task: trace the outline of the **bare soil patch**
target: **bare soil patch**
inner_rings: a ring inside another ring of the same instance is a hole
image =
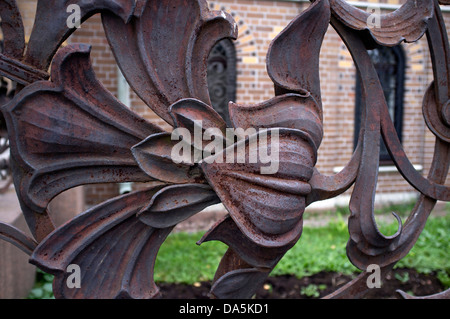
[[[299,279],[289,275],[272,277],[268,278],[266,283],[256,294],[256,299],[319,299],[333,292],[337,289],[351,280],[351,276],[328,272],[321,272],[317,274]],[[396,299],[401,298],[396,291],[399,289],[416,296],[423,296],[435,294],[444,290],[443,286],[434,274],[425,275],[419,273],[412,269],[396,269],[384,280],[381,288],[377,289],[372,289],[366,297],[368,299]],[[161,290],[161,298],[166,299],[208,299],[211,286],[211,282],[200,282],[195,285],[173,284],[162,283],[158,284]]]

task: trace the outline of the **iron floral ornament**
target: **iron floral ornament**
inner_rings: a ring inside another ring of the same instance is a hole
[[[95,13],[101,12],[104,29],[115,58],[130,86],[151,109],[174,128],[194,134],[196,130],[216,129],[218,140],[227,141],[225,120],[211,107],[207,84],[207,59],[212,48],[220,39],[237,37],[237,25],[228,13],[209,10],[206,0],[114,0],[102,1],[66,0],[39,0],[35,24],[26,51],[22,21],[15,0],[4,0],[0,4],[5,49],[0,55],[0,74],[18,83],[14,99],[1,107],[7,125],[11,150],[11,163],[16,191],[33,239],[10,225],[0,224],[0,237],[16,245],[31,256],[30,262],[55,276],[53,287],[56,298],[155,298],[160,294],[152,276],[159,248],[176,225],[213,204],[223,203],[229,214],[213,226],[198,243],[217,240],[229,246],[218,267],[210,293],[214,298],[250,298],[263,283],[274,267],[302,235],[304,209],[313,202],[335,197],[354,186],[350,202],[348,257],[353,264],[363,271],[358,277],[326,298],[362,298],[367,291],[368,265],[377,264],[385,275],[414,246],[437,200],[450,201],[450,189],[444,185],[449,166],[450,118],[449,106],[450,88],[449,43],[439,4],[432,0],[409,0],[397,10],[379,17],[379,27],[367,28],[369,14],[341,0],[316,0],[273,40],[267,56],[267,69],[275,87],[274,98],[256,105],[229,104],[230,118],[233,128],[261,130],[253,135],[230,143],[220,151],[210,150],[205,143],[187,143],[188,148],[208,155],[199,162],[189,158],[175,163],[171,155],[176,143],[170,133],[140,117],[119,102],[96,78],[90,62],[90,47],[84,44],[61,46],[74,30],[66,27],[67,5],[79,5],[82,23]],[[423,114],[428,127],[437,136],[433,162],[428,176],[424,177],[416,171],[403,150],[390,117],[381,85],[367,50],[379,45],[388,46],[417,41],[426,34],[433,62],[434,79],[423,100]],[[315,167],[318,151],[324,134],[319,72],[319,55],[324,36],[330,25],[336,30],[349,49],[362,80],[363,109],[358,144],[352,158],[340,173],[330,176],[323,175]],[[404,224],[398,216],[399,230],[388,238],[379,232],[373,216],[381,135],[395,164],[405,179],[422,194]],[[115,198],[93,207],[55,230],[47,208],[52,198],[75,186],[97,183],[156,182],[154,186]],[[269,153],[278,149],[277,171],[272,174],[262,174],[263,160],[251,161],[250,155],[259,149],[264,132]],[[80,289],[68,289],[66,268],[72,264],[79,265],[82,275]],[[236,156],[239,146],[246,155],[241,161],[225,161],[228,155]],[[449,297],[447,292],[424,298]],[[272,143],[272,133],[277,135],[277,143]]]

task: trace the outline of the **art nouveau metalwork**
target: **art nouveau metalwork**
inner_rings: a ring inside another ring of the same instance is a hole
[[[6,123],[3,117],[4,116],[0,116],[0,173],[0,194],[4,193],[8,191],[9,187],[12,183],[12,178],[10,173],[9,162],[9,143],[7,130]],[[9,88],[8,90],[8,81],[4,81],[0,77],[0,105],[4,104],[12,98],[13,94]]]
[[[9,142],[6,124],[5,120],[2,114],[0,114],[0,177],[0,194],[8,191],[9,187],[12,183],[12,178],[10,173],[9,162]],[[0,106],[8,102],[13,98],[15,89],[12,81],[7,78],[0,77]],[[3,44],[4,43],[0,42],[0,50],[3,51]]]
[[[210,52],[208,60],[208,87],[211,100],[211,105],[225,121],[231,127],[228,108],[228,102],[236,100],[237,80],[237,72],[236,67],[237,65],[236,50],[232,41],[228,39],[224,39],[215,45]]]
[[[54,291],[57,298],[153,298],[159,295],[153,279],[153,268],[159,247],[177,224],[213,204],[222,202],[230,213],[210,229],[198,243],[219,239],[230,247],[218,267],[211,292],[214,298],[249,298],[264,281],[278,262],[302,235],[304,209],[311,203],[337,196],[354,185],[350,203],[348,257],[355,266],[364,271],[371,264],[379,264],[384,275],[414,246],[437,200],[450,201],[450,189],[444,185],[449,166],[450,118],[450,76],[449,43],[439,4],[436,0],[409,0],[396,11],[380,16],[378,27],[368,28],[369,14],[341,0],[316,0],[273,40],[267,56],[267,69],[275,87],[275,97],[256,105],[229,104],[232,127],[264,129],[252,137],[261,139],[264,133],[278,132],[279,144],[271,144],[273,135],[266,136],[270,151],[279,148],[278,171],[269,175],[261,173],[262,161],[251,162],[248,155],[260,147],[251,137],[238,141],[198,162],[189,158],[176,164],[171,156],[175,142],[170,133],[140,117],[124,106],[98,82],[90,64],[88,45],[61,45],[73,31],[66,26],[68,4],[79,4],[83,20],[100,11],[107,38],[117,62],[131,87],[148,106],[174,128],[182,128],[193,134],[202,120],[202,130],[215,129],[221,139],[227,141],[225,120],[212,108],[207,83],[207,60],[212,47],[221,39],[237,37],[238,29],[230,14],[209,10],[206,0],[117,0],[111,1],[39,0],[35,23],[26,52],[22,24],[15,0],[3,0],[0,5],[5,48],[0,57],[0,74],[18,83],[15,98],[1,108],[7,124],[10,141],[14,182],[24,215],[34,238],[29,238],[11,226],[0,223],[0,236],[31,255],[30,262],[55,276]],[[402,42],[413,42],[427,35],[434,68],[434,78],[424,98],[423,111],[426,124],[437,137],[432,168],[425,178],[416,171],[403,150],[390,117],[380,82],[367,50],[378,46],[395,46]],[[354,156],[341,172],[332,176],[323,175],[315,168],[317,153],[324,135],[319,72],[319,55],[324,35],[330,25],[336,30],[349,49],[362,80],[362,101],[361,130]],[[387,237],[380,233],[373,218],[374,198],[379,164],[380,136],[384,141],[392,159],[405,179],[422,194],[404,224],[398,216],[399,228],[395,235]],[[47,209],[49,201],[63,191],[84,183],[160,181],[151,187],[124,195],[96,206],[55,230]],[[363,273],[327,298],[362,297],[368,288],[366,284],[368,273]],[[69,289],[65,283],[69,264],[78,264],[82,272],[81,289]],[[228,162],[225,158],[240,147],[247,151],[244,160]],[[194,151],[206,151],[207,144],[188,144]],[[449,297],[448,290],[436,297]]]

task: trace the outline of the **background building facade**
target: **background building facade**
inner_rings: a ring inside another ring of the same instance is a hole
[[[293,19],[310,5],[309,1],[299,0],[284,1],[268,0],[210,0],[210,9],[227,11],[233,16],[239,27],[239,38],[235,41],[224,41],[217,45],[211,54],[208,66],[210,91],[215,108],[226,118],[228,100],[243,104],[255,104],[274,97],[273,85],[266,71],[266,55],[271,42]],[[432,81],[433,75],[427,41],[425,36],[417,42],[386,49],[382,48],[371,51],[371,55],[381,79],[392,117],[406,153],[418,171],[426,175],[431,164],[435,138],[425,124],[422,113],[422,100],[426,90]],[[320,61],[321,86],[324,115],[324,137],[319,153],[317,168],[324,174],[334,174],[347,164],[352,155],[359,126],[360,91],[358,75],[349,52],[331,25],[325,37],[321,52]],[[168,126],[151,111],[128,86],[119,71],[104,34],[100,16],[96,15],[82,25],[69,40],[73,43],[87,43],[92,45],[91,56],[96,73],[103,85],[134,111],[170,130]],[[380,158],[381,162],[377,192],[381,203],[413,199],[417,194],[398,172],[385,151]],[[85,202],[90,206],[139,186],[127,184],[84,185]],[[27,35],[30,34],[37,0],[18,0],[25,22]],[[393,11],[401,5],[403,0],[389,0],[378,4],[382,13]],[[346,205],[351,189],[345,195],[331,202],[319,203],[315,207]],[[365,11],[370,9],[374,2],[351,2]],[[450,26],[450,10],[444,7],[445,22]]]

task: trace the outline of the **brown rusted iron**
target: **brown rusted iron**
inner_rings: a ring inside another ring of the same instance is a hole
[[[9,151],[9,142],[6,124],[5,120],[2,114],[0,114],[0,155],[2,155],[2,158],[0,158],[0,195],[8,191],[10,186],[12,183],[12,179],[8,155]],[[13,82],[8,79],[0,77],[0,106],[8,102],[13,98],[14,94]],[[0,44],[0,49],[2,46]]]
[[[21,59],[23,55],[25,48],[25,35],[23,23],[20,12],[17,5],[16,0],[5,0],[0,3],[0,16],[2,21],[3,45],[4,43],[2,53],[3,55],[13,59]]]
[[[273,41],[268,51],[267,68],[275,88],[275,97],[256,105],[229,104],[231,126],[212,108],[207,85],[207,60],[212,47],[222,38],[237,38],[237,25],[229,14],[210,10],[205,0],[167,0],[63,1],[39,0],[36,21],[25,53],[22,20],[14,0],[0,3],[5,49],[0,56],[0,74],[20,84],[13,99],[1,107],[11,142],[11,163],[16,191],[25,217],[34,239],[7,225],[0,224],[0,236],[31,255],[30,262],[55,276],[54,293],[57,298],[155,298],[160,293],[153,279],[153,270],[159,247],[177,224],[216,203],[223,203],[229,214],[215,224],[197,244],[218,239],[229,247],[218,268],[211,291],[214,298],[250,298],[285,254],[300,238],[303,227],[303,213],[310,203],[337,196],[354,186],[350,203],[348,257],[355,266],[364,271],[372,264],[380,265],[383,276],[414,246],[437,200],[450,201],[450,188],[444,185],[450,162],[450,53],[446,30],[438,0],[409,0],[397,10],[380,16],[380,26],[367,27],[368,14],[342,0],[316,0],[290,23]],[[416,171],[403,150],[390,117],[379,78],[367,51],[377,45],[389,46],[418,40],[425,35],[429,41],[435,79],[423,97],[424,120],[437,138],[432,165],[428,177],[423,177]],[[341,172],[332,176],[323,175],[315,167],[324,132],[319,71],[319,55],[324,36],[331,24],[349,49],[362,80],[362,118],[358,144],[351,159]],[[66,7],[70,4],[80,5],[82,22],[95,13],[101,12],[104,29],[117,62],[131,87],[150,108],[177,131],[188,132],[177,140],[168,132],[133,113],[104,88],[96,78],[89,60],[90,48],[86,45],[60,46],[74,30],[65,27]],[[379,169],[380,136],[402,176],[422,194],[406,221],[400,219],[397,234],[387,237],[380,233],[374,219],[374,197]],[[158,182],[147,188],[113,199],[94,207],[54,230],[47,205],[58,194],[77,185],[110,182],[151,182]],[[362,298],[367,290],[368,271],[325,298]],[[77,289],[68,289],[66,266],[77,264],[82,272],[82,286]],[[186,152],[178,162],[173,159],[173,150],[178,147]],[[267,155],[279,154],[269,163],[261,156],[263,147]],[[228,136],[229,129],[241,129],[242,135]],[[199,133],[204,136],[213,132],[214,139],[195,139]],[[267,173],[268,164],[276,164],[276,171]],[[449,297],[447,291],[429,298]]]

